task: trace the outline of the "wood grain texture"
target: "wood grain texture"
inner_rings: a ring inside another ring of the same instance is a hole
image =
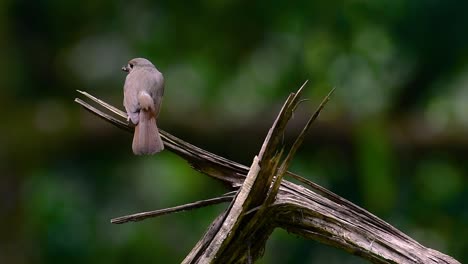
[[[449,256],[424,246],[371,213],[326,189],[300,176],[286,170],[288,164],[280,161],[283,151],[277,137],[281,132],[297,103],[301,89],[297,92],[291,94],[266,137],[265,142],[250,168],[192,145],[164,131],[160,130],[166,148],[187,161],[194,169],[223,182],[231,189],[238,191],[228,208],[214,220],[204,235],[185,259],[183,263],[251,263],[263,255],[265,244],[272,231],[278,227],[300,236],[339,248],[375,263],[460,263]],[[80,99],[74,100],[87,110],[123,130],[133,133],[133,127],[126,121],[126,114],[114,107],[84,92],[80,92],[86,97],[120,118],[105,113]],[[293,183],[278,177],[281,173],[300,181],[302,185]],[[272,194],[274,199],[268,199],[275,181],[280,188]]]

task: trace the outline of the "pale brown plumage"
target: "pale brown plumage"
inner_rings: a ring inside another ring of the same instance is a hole
[[[155,67],[151,62],[143,58],[136,58],[129,61],[127,65],[121,68],[128,73],[125,81],[124,90],[124,106],[128,115],[129,120],[135,125],[135,129],[132,147],[134,154],[139,155],[147,155],[156,153],[162,151],[164,147],[156,124],[156,120],[160,111],[164,89],[164,80],[163,76]]]

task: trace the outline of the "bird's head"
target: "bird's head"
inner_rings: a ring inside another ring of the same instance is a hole
[[[127,65],[123,66],[122,69],[124,71],[130,73],[133,69],[143,67],[154,67],[154,65],[148,60],[144,58],[135,58],[131,60],[130,60]]]

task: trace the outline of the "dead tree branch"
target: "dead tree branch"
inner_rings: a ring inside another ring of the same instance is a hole
[[[281,141],[286,125],[300,101],[301,92],[305,84],[295,93],[290,94],[269,132],[259,153],[254,159],[250,168],[216,155],[192,145],[164,131],[160,131],[166,148],[188,161],[193,168],[208,176],[218,179],[237,191],[234,195],[226,195],[216,198],[171,208],[137,214],[114,219],[113,223],[123,223],[208,205],[212,203],[231,201],[227,209],[215,219],[203,237],[186,257],[183,263],[251,263],[260,257],[263,253],[266,241],[275,227],[283,228],[289,232],[342,249],[376,263],[460,263],[451,257],[432,249],[425,247],[384,221],[356,205],[318,185],[300,176],[287,171],[289,165],[302,142],[306,133],[319,114],[329,97],[328,95],[318,109],[312,116],[285,157],[283,158],[284,151]],[[89,111],[121,129],[132,132],[133,128],[126,120],[126,113],[84,92],[79,92],[122,119],[119,119],[103,112],[78,98],[74,100]],[[295,184],[282,179],[284,174],[300,181],[304,186]]]

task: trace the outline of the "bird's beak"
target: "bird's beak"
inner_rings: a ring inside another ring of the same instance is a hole
[[[122,71],[127,72],[129,72],[129,70],[126,64],[124,67],[123,65],[122,69],[121,67]]]

